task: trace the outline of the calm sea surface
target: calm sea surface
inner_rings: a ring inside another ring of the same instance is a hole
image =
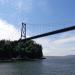
[[[36,61],[25,61],[21,62],[7,63],[0,63],[0,75],[75,75],[75,58],[73,57],[74,58],[70,57],[47,57],[47,59]]]

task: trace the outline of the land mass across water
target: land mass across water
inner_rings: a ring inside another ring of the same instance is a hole
[[[10,61],[23,60],[32,60],[45,59],[43,57],[42,46],[41,45],[36,43],[36,42],[32,40],[28,40],[24,42],[22,41],[13,41],[5,40],[1,40],[0,43],[0,61]]]

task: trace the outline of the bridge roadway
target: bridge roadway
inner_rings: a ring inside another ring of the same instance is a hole
[[[61,29],[57,30],[45,33],[34,36],[26,38],[27,39],[23,39],[20,41],[32,40],[30,39],[35,39],[43,37],[52,35],[64,32],[75,30],[75,25],[73,26],[68,27]]]

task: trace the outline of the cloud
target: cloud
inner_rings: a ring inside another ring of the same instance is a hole
[[[53,40],[52,40],[53,37],[50,38],[50,37],[48,38],[47,37],[41,38],[40,39],[35,39],[35,41],[43,46],[43,53],[45,56],[64,56],[64,55],[71,55],[71,54],[75,54],[74,50],[75,51],[75,46],[74,46],[75,45],[75,35],[72,35],[72,33],[70,34],[70,32],[64,33],[64,36],[62,32],[62,36]],[[59,36],[61,35],[60,33]],[[67,37],[68,35],[69,37]],[[71,36],[70,35],[71,35]]]
[[[53,5],[49,4],[49,0],[37,0],[38,6],[40,10],[41,11],[45,14],[52,14],[53,12],[52,6]],[[50,11],[49,12],[49,10],[50,10]]]
[[[9,2],[9,0],[0,0],[0,4],[2,4],[2,5]]]
[[[0,4],[2,4],[4,8],[4,5],[7,5],[17,10],[17,11],[22,13],[23,12],[27,12],[27,13],[31,11],[32,7],[32,5],[33,1],[31,0],[0,0]]]
[[[52,43],[52,44],[61,45],[62,45],[69,42],[75,42],[75,36],[71,37],[73,36],[61,39],[56,40],[53,42]]]
[[[18,40],[20,38],[20,34],[19,30],[14,27],[14,25],[8,23],[7,21],[0,19],[0,40],[4,39],[9,40]]]
[[[27,13],[31,12],[32,8],[32,2],[34,1],[30,0],[19,0],[21,1],[17,0],[15,3],[15,8],[22,13],[23,11]]]

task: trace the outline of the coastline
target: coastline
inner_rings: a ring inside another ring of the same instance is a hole
[[[3,63],[6,62],[13,62],[26,61],[36,61],[45,59],[47,58],[43,57],[41,58],[37,58],[33,59],[29,58],[24,59],[22,58],[18,58],[8,59],[0,60],[0,64],[2,61]]]

